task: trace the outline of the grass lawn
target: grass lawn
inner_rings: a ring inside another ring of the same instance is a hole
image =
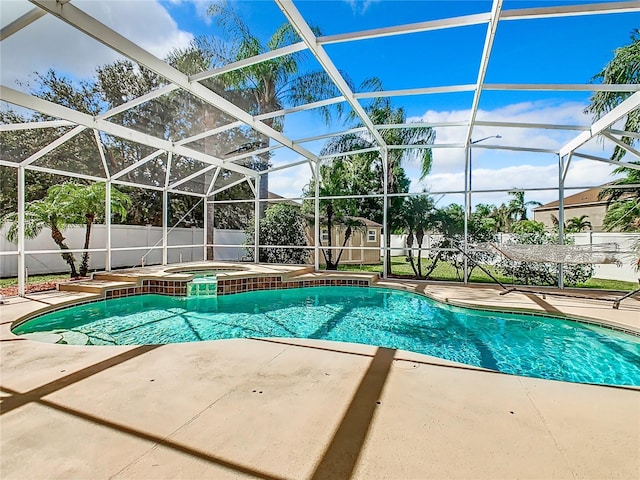
[[[28,277],[28,283],[31,284],[43,283],[51,281],[61,281],[69,279],[69,272],[64,274],[57,274],[37,275],[33,275]],[[10,277],[6,278],[0,279],[0,288],[9,287],[18,285],[18,281],[17,277]]]
[[[592,278],[583,284],[577,286],[583,288],[630,291],[637,289],[639,284],[632,282],[604,279]],[[434,280],[453,281],[460,281],[456,274],[456,270],[451,264],[444,262],[440,262],[432,274],[430,278]],[[413,276],[414,273],[411,267],[410,263],[406,262],[405,257],[391,257],[392,271],[394,275],[405,276],[403,275]],[[339,270],[344,271],[360,271],[376,273],[382,273],[382,263],[371,265],[339,265]],[[483,283],[495,283],[486,273],[476,267],[474,268],[470,277],[470,282]],[[499,273],[491,266],[486,266],[487,270],[496,278],[501,282],[507,284],[513,284],[514,280]],[[427,265],[427,261],[423,261],[423,265]]]

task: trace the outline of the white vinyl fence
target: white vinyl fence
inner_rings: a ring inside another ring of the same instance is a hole
[[[162,227],[148,226],[112,225],[112,264],[113,268],[140,266],[144,260],[144,265],[160,264],[162,260]],[[26,261],[29,275],[68,272],[69,267],[59,254],[59,249],[52,239],[50,229],[45,229],[35,238],[26,240],[26,251],[42,250],[53,251],[53,253],[27,254]],[[204,232],[202,228],[175,228],[168,235],[168,262],[173,263],[203,260]],[[74,226],[65,230],[63,234],[70,249],[82,249],[84,242],[85,229],[81,226]],[[0,255],[0,277],[17,277],[18,255]],[[106,249],[106,230],[104,225],[97,224],[92,227],[90,249]],[[106,252],[92,252],[90,259],[90,270],[105,270]],[[0,247],[2,252],[17,251],[17,246],[6,239],[7,225],[0,229]],[[76,262],[79,267],[82,253],[75,253]],[[116,250],[120,248],[126,248],[131,250]]]
[[[599,278],[637,282],[640,277],[640,271],[637,271],[635,267],[639,253],[633,251],[633,245],[640,241],[640,234],[622,233],[588,233],[572,234],[576,245],[603,244],[613,243],[617,244],[619,253],[616,257],[621,261],[622,265],[606,264],[595,265],[594,277]]]
[[[149,226],[112,225],[111,239],[112,247],[112,268],[140,266],[144,260],[144,265],[156,265],[162,263],[162,227]],[[45,229],[35,238],[26,240],[26,251],[42,250],[53,251],[53,253],[27,254],[26,261],[29,275],[69,272],[69,267],[61,257],[57,246],[51,238],[50,230]],[[204,229],[200,228],[175,228],[168,232],[168,263],[177,263],[203,260]],[[241,246],[245,241],[245,232],[241,230],[226,230],[214,229],[214,243],[230,247],[213,247],[213,259],[221,261],[242,261],[247,259],[247,250]],[[65,243],[72,249],[81,249],[84,243],[85,230],[83,226],[75,226],[64,230]],[[0,278],[13,277],[17,276],[18,255],[0,255]],[[92,227],[90,249],[106,249],[105,225],[97,224]],[[17,246],[6,239],[8,224],[0,228],[0,251],[8,253],[17,251]],[[105,270],[106,252],[91,252],[90,270]],[[78,267],[82,253],[75,253]],[[118,250],[124,247],[131,250]]]
[[[241,261],[246,260],[248,254],[247,249],[240,246],[245,243],[246,235],[244,230],[218,229],[214,229],[214,234],[213,243],[217,245],[231,245],[229,246],[217,246],[213,248],[213,255],[215,260],[224,261]]]

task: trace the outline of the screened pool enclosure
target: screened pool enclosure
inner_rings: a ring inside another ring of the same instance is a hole
[[[103,221],[89,248],[71,244],[67,254],[92,253],[92,270],[196,260],[274,261],[294,257],[285,252],[306,252],[295,261],[323,269],[336,263],[358,266],[374,253],[380,276],[394,274],[393,259],[407,259],[418,246],[423,259],[439,250],[454,252],[465,283],[472,266],[465,256],[478,248],[473,225],[483,217],[480,207],[520,198],[526,212],[526,200],[557,201],[557,243],[564,243],[566,196],[611,181],[614,168],[640,169],[640,153],[632,144],[640,135],[624,126],[640,107],[640,84],[592,81],[640,23],[640,2],[548,1],[394,2],[392,11],[388,2],[217,2],[205,13],[201,2],[19,0],[2,3],[1,171],[3,200],[16,207],[16,242],[1,251],[2,268],[14,265],[22,296],[29,264],[60,256],[59,248],[37,246],[28,239],[29,204],[44,194],[35,188],[45,176],[52,184],[69,181],[106,185]],[[259,226],[276,205],[286,205],[303,223],[303,241],[270,235],[276,228]],[[128,193],[146,217],[124,220],[111,215],[114,188]],[[457,204],[458,227],[443,228],[425,240],[434,224],[423,221],[432,211]],[[583,113],[598,92],[619,93],[619,102],[603,111]],[[412,220],[406,220],[412,208],[419,209]],[[449,235],[457,241],[438,244]]]

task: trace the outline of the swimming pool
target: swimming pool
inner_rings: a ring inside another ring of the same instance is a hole
[[[12,332],[18,335],[36,332],[59,334],[66,343],[90,343],[96,345],[158,344],[232,338],[265,337],[308,338],[367,344],[416,352],[466,364],[518,375],[575,382],[620,385],[640,385],[640,337],[588,324],[548,317],[490,312],[452,307],[416,294],[380,288],[340,287],[314,287],[283,290],[268,290],[206,298],[145,295],[96,302],[63,309],[34,318],[14,328]]]

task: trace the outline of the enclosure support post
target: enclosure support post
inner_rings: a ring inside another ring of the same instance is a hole
[[[162,193],[162,205],[163,203],[162,212],[162,264],[167,266],[168,260],[168,223],[168,192],[165,186]]]
[[[320,161],[316,160],[314,164],[315,189],[314,194],[314,266],[315,271],[319,271],[320,261],[320,206],[319,194],[320,188],[319,186],[320,182]]]
[[[22,297],[25,295],[25,270],[26,266],[25,255],[25,174],[25,167],[21,165],[18,167],[17,178],[18,183],[17,188],[18,212],[18,295]]]
[[[255,201],[254,224],[254,263],[259,263],[259,244],[260,238],[259,231],[260,209],[260,187],[262,180],[262,176],[260,175],[255,178]]]
[[[111,181],[107,180],[105,184],[105,212],[106,246],[105,267],[105,271],[109,272],[112,268],[112,255],[111,246],[112,242],[111,229]]]
[[[388,149],[384,147],[382,148],[383,172],[384,179],[383,186],[383,231],[384,235],[382,237],[381,242],[383,246],[383,279],[389,278],[387,274],[390,263],[390,256],[391,252],[390,247],[387,243],[387,239],[391,239],[388,222],[388,174],[389,176],[388,167]]]
[[[468,256],[469,252],[468,243],[468,224],[470,219],[471,203],[471,149],[470,144],[467,144],[465,148],[465,186],[464,209],[464,240],[463,251],[464,255],[463,274],[464,283],[467,284],[469,279],[468,270]]]
[[[203,199],[203,210],[204,208],[203,217],[203,246],[204,244],[203,251],[203,260],[206,261],[208,260],[207,255],[207,251],[208,229],[208,220],[207,216],[208,212],[208,196]]]
[[[558,195],[559,200],[558,207],[558,245],[564,245],[564,189],[565,167],[565,157],[559,154],[558,156],[559,160],[559,172]],[[563,282],[563,267],[562,263],[558,263],[558,287],[562,289],[564,287]],[[567,162],[570,161],[571,153],[567,157]]]

